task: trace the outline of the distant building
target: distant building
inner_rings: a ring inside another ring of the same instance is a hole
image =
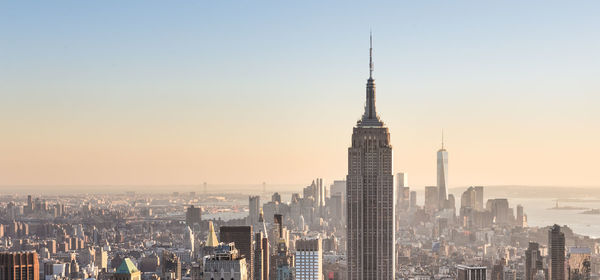
[[[260,196],[249,196],[249,209],[248,224],[253,225],[251,226],[256,226],[259,224],[260,206]]]
[[[536,275],[539,270],[543,269],[543,260],[539,248],[539,244],[534,242],[529,242],[528,248],[525,253],[525,280],[534,280]]]
[[[552,226],[548,232],[548,257],[549,261],[548,270],[549,274],[548,276],[548,280],[566,280],[565,253],[565,238],[564,234],[561,230],[560,226],[556,225]]]
[[[247,280],[249,279],[247,274],[246,259],[239,256],[239,252],[235,247],[235,243],[224,244],[226,243],[220,243],[215,250],[215,254],[204,260],[204,266],[203,279],[208,280],[220,279]]]
[[[334,180],[330,187],[330,195],[334,195],[334,194],[338,193],[342,195],[342,197],[345,197],[346,195],[346,181],[344,180]]]
[[[475,210],[482,211],[484,210],[484,187],[482,186],[475,186],[474,189],[475,195],[475,199],[473,205]]]
[[[0,255],[0,280],[39,280],[40,273],[39,268],[38,254],[35,252],[2,252]]]
[[[121,263],[114,274],[113,275],[113,279],[116,280],[141,280],[141,273],[131,260],[132,259],[126,258],[121,262]]]
[[[238,250],[240,257],[246,258],[247,275],[249,279],[254,279],[254,254],[253,237],[253,233],[252,226],[221,226],[220,229],[220,241],[224,243],[234,243],[236,248]]]
[[[439,206],[438,204],[438,209],[443,209],[445,206],[445,202],[447,198],[447,191],[448,169],[448,153],[444,147],[443,134],[442,135],[442,145],[441,149],[437,153],[437,185],[439,198],[438,200]]]
[[[396,204],[396,211],[399,212],[405,210],[409,208],[410,194],[410,189],[408,186],[408,175],[405,173],[396,173],[396,195],[397,199]]]
[[[464,265],[457,265],[457,275],[456,280],[486,280],[487,268],[485,267],[468,266]]]
[[[429,210],[430,211],[434,211],[438,209],[439,203],[439,198],[438,187],[434,186],[426,186],[425,189],[425,203],[424,205],[425,209]]]
[[[201,208],[194,207],[194,205],[192,205],[186,209],[186,223],[189,227],[194,228],[194,225],[200,225],[201,223]]]
[[[295,254],[295,267],[296,271],[295,275],[297,280],[322,280],[323,278],[322,244],[320,239],[305,240],[301,239],[296,241],[295,245],[296,249]]]
[[[410,191],[410,203],[409,207],[411,208],[415,208],[417,205],[417,195],[416,191]]]

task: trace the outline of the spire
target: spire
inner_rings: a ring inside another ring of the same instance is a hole
[[[441,148],[443,151],[444,147],[444,131],[442,128],[442,132],[441,137],[442,137],[441,142]]]
[[[209,232],[207,238],[206,244],[205,245],[209,247],[217,247],[219,243],[219,242],[216,235],[212,221],[209,221]]]
[[[372,53],[372,33],[370,30],[370,51],[369,49],[370,55],[369,68],[370,70],[369,79],[372,79],[373,69]]]
[[[372,40],[372,34],[370,31],[370,37],[369,60],[369,77],[367,83],[366,96],[365,111],[362,117],[358,122],[357,125],[362,127],[369,126],[375,126],[379,127],[385,125],[380,120],[376,113],[375,102],[375,85],[373,77],[373,66],[372,51],[373,47]]]

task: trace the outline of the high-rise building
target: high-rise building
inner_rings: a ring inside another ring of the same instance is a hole
[[[434,211],[438,209],[439,205],[439,191],[438,187],[434,186],[426,186],[425,189],[425,201],[424,205],[425,209],[427,209],[431,211]]]
[[[358,279],[387,280],[395,279],[395,199],[392,168],[392,149],[389,130],[380,119],[377,114],[375,106],[375,84],[372,74],[373,70],[372,57],[372,43],[370,53],[370,73],[366,89],[366,101],[364,114],[353,129],[351,146],[348,150],[347,203],[347,236],[348,280]]]
[[[238,250],[241,257],[246,258],[246,263],[248,279],[254,279],[253,275],[254,273],[254,252],[252,236],[253,234],[252,226],[221,226],[220,229],[220,241],[225,243],[229,243],[233,242]]]
[[[396,204],[397,212],[408,209],[409,205],[410,193],[410,189],[408,186],[408,175],[405,173],[397,173],[396,176],[396,193],[397,199]]]
[[[416,191],[410,191],[410,203],[409,207],[411,208],[415,208],[417,205],[417,195]]]
[[[457,275],[456,280],[486,280],[487,269],[485,266],[481,267],[470,266],[462,265],[457,265]]]
[[[194,228],[194,225],[200,225],[201,221],[201,208],[194,207],[194,205],[191,205],[191,206],[187,208],[186,215],[186,223],[189,227]]]
[[[517,205],[517,209],[516,226],[519,227],[526,227],[527,225],[527,220],[525,215],[524,214],[523,206],[521,205]]]
[[[296,241],[295,245],[296,249],[295,254],[295,279],[300,280],[322,280],[323,278],[322,244],[321,239],[303,240],[301,239]]]
[[[186,249],[194,251],[194,235],[191,228],[188,225],[184,233],[184,245]]]
[[[525,253],[525,280],[534,280],[535,276],[539,270],[543,269],[543,262],[539,248],[539,244],[534,242],[529,242],[528,248]]]
[[[258,219],[259,221],[260,209],[260,196],[249,196],[249,211],[248,224],[253,226],[257,226],[259,224]]]
[[[475,199],[473,205],[475,210],[482,211],[484,210],[484,203],[483,205],[484,197],[484,190],[483,186],[475,186],[474,189],[475,195]]]
[[[38,254],[35,252],[2,252],[0,255],[0,279],[5,280],[39,280],[40,273],[39,272],[39,267]]]
[[[552,226],[548,232],[548,255],[549,261],[548,270],[549,274],[548,276],[548,280],[566,280],[565,253],[565,238],[564,234],[561,230],[560,226],[555,224],[556,225]]]
[[[442,145],[441,149],[437,153],[437,183],[439,199],[438,201],[439,205],[438,208],[442,210],[445,206],[445,202],[447,198],[447,191],[448,169],[448,153],[444,147],[444,143],[443,134],[442,132]]]
[[[121,262],[121,263],[114,274],[113,275],[113,279],[116,280],[141,280],[141,273],[131,260],[132,259],[126,258]]]
[[[106,270],[108,266],[108,254],[106,250],[105,250],[101,247],[99,247],[95,252],[95,264],[98,268],[100,270]]]
[[[263,232],[259,232],[255,234],[255,237],[254,260],[254,279],[259,280],[269,280],[270,270],[270,251],[268,239],[268,235],[263,235]]]

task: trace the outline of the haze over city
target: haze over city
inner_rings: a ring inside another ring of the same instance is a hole
[[[189,2],[172,5],[160,1],[46,2],[1,2],[0,87],[0,129],[3,133],[0,148],[0,186],[165,185],[234,184],[245,185],[302,185],[316,174],[330,180],[345,178],[347,170],[347,149],[352,129],[363,108],[369,31],[373,30],[375,73],[378,84],[378,111],[392,133],[391,142],[394,149],[393,170],[410,173],[411,186],[435,185],[435,152],[440,147],[442,128],[450,155],[449,185],[457,187],[472,185],[599,186],[596,161],[600,156],[599,66],[598,3],[594,1],[541,1],[486,3],[466,1],[447,2],[349,3],[330,2],[264,3]]]

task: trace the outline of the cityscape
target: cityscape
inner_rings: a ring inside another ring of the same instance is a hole
[[[343,175],[332,172],[306,173],[301,159],[274,163],[269,153],[298,158],[307,157],[310,166],[329,165],[330,161],[316,149],[309,155],[298,155],[293,150],[310,149],[320,138],[331,137],[328,129],[309,131],[299,124],[300,137],[288,131],[287,137],[301,139],[288,147],[276,147],[277,138],[256,126],[235,125],[234,130],[244,131],[243,142],[273,144],[273,152],[257,145],[254,158],[232,139],[215,137],[224,146],[197,144],[207,150],[214,149],[224,160],[229,177],[211,174],[221,163],[202,158],[204,181],[185,184],[168,184],[158,180],[156,184],[110,183],[95,181],[87,185],[79,183],[78,178],[96,178],[94,174],[120,173],[111,178],[155,178],[161,171],[145,164],[154,158],[135,149],[154,140],[164,144],[173,153],[161,153],[160,159],[173,166],[164,178],[175,178],[186,161],[199,155],[182,140],[166,144],[178,128],[160,130],[140,138],[133,136],[136,127],[124,126],[122,142],[132,142],[132,146],[119,146],[95,131],[107,129],[83,122],[90,146],[73,144],[65,127],[75,124],[69,122],[55,128],[57,134],[65,133],[62,143],[53,132],[41,137],[7,136],[28,122],[6,117],[12,112],[8,106],[0,124],[7,132],[6,160],[0,160],[0,244],[0,280],[361,280],[600,280],[600,190],[594,170],[588,178],[582,175],[572,187],[544,185],[488,184],[480,177],[490,165],[487,161],[465,166],[464,149],[452,149],[458,132],[434,123],[436,137],[423,143],[436,143],[425,156],[429,170],[415,172],[408,159],[398,166],[397,162],[410,147],[397,147],[415,131],[394,129],[397,118],[385,119],[387,115],[411,106],[408,102],[390,108],[380,96],[390,94],[388,80],[382,78],[377,91],[376,77],[391,68],[378,69],[374,64],[386,58],[378,53],[378,33],[375,25],[370,32],[350,32],[362,41],[361,67],[350,71],[361,73],[363,80],[350,82],[356,86],[364,81],[364,95],[347,94],[343,97],[365,105],[361,108],[345,107],[346,103],[315,95],[305,96],[355,114],[358,119],[344,119],[346,138],[333,141],[344,156],[338,160]],[[582,163],[561,158],[561,150],[532,164],[521,149],[510,156],[517,166],[528,166],[533,174],[540,174],[551,179],[555,172],[537,170],[548,158],[565,168]],[[226,109],[216,107],[208,118],[188,120],[207,136],[232,127],[220,128],[220,120],[231,117],[213,113]],[[267,180],[251,183],[248,174],[279,178],[282,169],[306,179],[301,183],[274,183]],[[150,111],[148,123],[164,123],[166,127],[185,126],[168,115],[173,111]],[[99,163],[97,173],[84,170],[89,161],[113,153],[119,160]],[[19,99],[14,80],[6,78],[8,86],[0,88],[9,103]],[[94,111],[103,101],[92,101],[89,108],[66,115],[70,121],[88,117],[86,110]],[[597,98],[594,94],[586,105],[593,109],[584,130],[598,130],[587,126],[597,120]],[[283,97],[256,95],[255,99],[271,104],[293,102]],[[452,183],[454,156],[463,167],[460,184]],[[222,102],[228,106],[251,107],[254,102],[230,99]],[[223,92],[197,93],[210,102]],[[237,158],[250,157],[250,164],[238,169]],[[188,101],[169,97],[182,111]],[[262,107],[253,112],[278,119]],[[45,80],[39,84],[49,90],[57,86]],[[313,108],[319,119],[326,119],[329,115]],[[41,149],[49,141],[55,154]],[[45,124],[41,118],[30,116],[36,125]],[[55,101],[38,96],[41,105]],[[6,8],[19,11],[25,7],[16,4]],[[404,122],[429,123],[414,117]],[[324,46],[318,53],[337,52]],[[137,163],[130,168],[123,164],[131,159]],[[496,149],[490,142],[481,152]],[[13,155],[25,151],[21,162]],[[159,82],[150,80],[143,82],[158,87]],[[11,78],[9,66],[1,71]],[[121,114],[112,121],[124,122]],[[494,125],[502,129],[502,118]],[[223,146],[232,150],[224,155]],[[589,156],[597,156],[597,147]],[[475,138],[473,143],[485,142]]]

